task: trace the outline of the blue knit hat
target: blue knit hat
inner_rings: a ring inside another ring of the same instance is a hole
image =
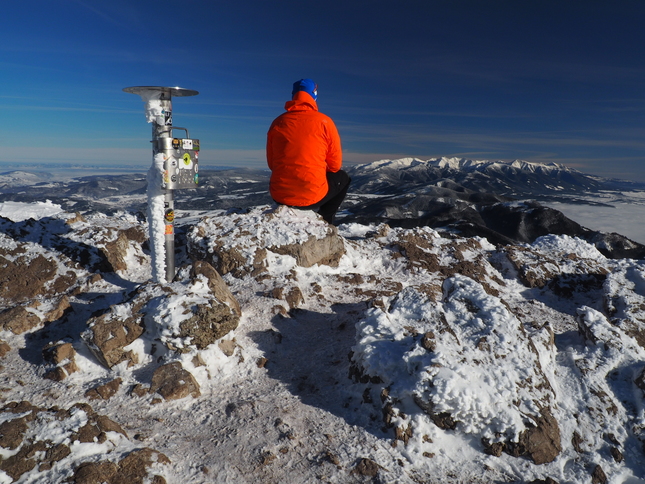
[[[311,95],[315,101],[317,98],[317,84],[313,80],[309,79],[301,79],[293,84],[293,88],[292,95],[293,96],[300,91],[304,91]]]

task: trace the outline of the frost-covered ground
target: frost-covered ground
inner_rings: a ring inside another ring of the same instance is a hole
[[[166,402],[151,394],[137,396],[130,389],[147,380],[161,356],[150,349],[179,318],[181,298],[205,296],[206,289],[189,283],[182,268],[173,292],[148,320],[157,323],[129,348],[139,356],[137,365],[118,364],[110,370],[102,366],[80,337],[93,313],[123,302],[133,289],[151,278],[150,258],[133,245],[125,261],[127,268],[93,281],[71,299],[72,314],[25,334],[0,333],[11,349],[1,360],[1,402],[26,401],[39,407],[68,409],[76,403],[90,403],[94,411],[118,423],[128,436],[112,431],[105,442],[78,443],[68,436],[91,419],[87,411],[75,408],[61,425],[45,415],[28,431],[45,440],[68,445],[72,453],[47,469],[36,467],[22,474],[18,482],[64,482],[81,462],[116,461],[134,449],[147,446],[167,456],[171,464],[155,463],[155,472],[169,483],[345,482],[529,482],[551,478],[560,483],[645,482],[645,408],[643,404],[645,356],[641,334],[645,320],[645,262],[605,259],[591,244],[570,237],[545,236],[529,246],[494,247],[482,239],[447,238],[430,229],[391,229],[386,226],[341,225],[338,230],[346,252],[335,264],[299,265],[294,257],[270,249],[298,242],[303,234],[319,239],[328,231],[324,223],[306,212],[259,207],[246,213],[178,213],[178,222],[191,241],[237,249],[239,268],[223,277],[242,309],[239,327],[208,348],[163,357],[180,361],[199,383],[201,395]],[[49,368],[40,355],[44,344],[59,339],[72,342],[77,370],[59,383],[42,377]],[[41,218],[43,230],[59,231],[60,221],[72,218],[49,204],[5,205],[4,216]],[[95,244],[86,228],[118,223],[122,227],[141,225],[136,217],[123,212],[112,218],[95,215],[85,222],[69,222],[77,243]],[[117,392],[107,399],[90,400],[85,392],[118,377],[123,381]],[[31,249],[45,257],[56,256],[55,244],[29,242]],[[526,437],[534,427],[544,431],[544,447]],[[191,263],[185,252],[179,254],[178,267]],[[269,247],[262,262],[254,267],[256,256]],[[6,223],[3,244],[12,245]],[[1,449],[3,459],[18,451]],[[0,471],[0,483],[13,481]],[[27,235],[33,224],[21,226]]]

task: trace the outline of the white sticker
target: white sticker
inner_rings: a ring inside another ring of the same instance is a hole
[[[182,139],[182,146],[184,150],[192,150],[193,148],[193,140],[191,139]]]

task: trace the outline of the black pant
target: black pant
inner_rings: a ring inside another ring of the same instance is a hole
[[[293,207],[302,210],[313,210],[320,214],[327,223],[333,224],[335,215],[346,196],[351,180],[348,174],[342,169],[337,172],[327,172],[328,191],[325,197],[315,204],[303,207]]]

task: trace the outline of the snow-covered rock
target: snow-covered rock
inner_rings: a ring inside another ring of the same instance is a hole
[[[219,275],[206,262],[198,262],[185,279],[162,285],[152,282],[142,284],[131,298],[122,303],[111,306],[109,311],[87,320],[88,329],[81,335],[101,363],[110,368],[123,362],[132,365],[148,362],[151,356],[149,351],[141,351],[137,341],[145,334],[146,345],[154,345],[158,342],[172,352],[183,353],[204,349],[226,335],[237,327],[241,313],[239,305]],[[155,347],[157,359],[163,353],[159,347]]]
[[[642,260],[605,258],[597,246],[570,235],[547,235],[525,243],[495,246],[485,238],[442,233],[427,227],[402,228],[352,223],[333,228],[312,213],[262,206],[245,211],[199,213],[177,221],[190,251],[179,245],[177,278],[171,283],[153,283],[144,225],[136,215],[123,212],[113,215],[60,213],[18,222],[0,220],[2,256],[27,275],[30,261],[41,260],[47,275],[34,295],[29,287],[3,299],[6,321],[22,321],[18,332],[5,322],[0,333],[0,430],[0,483],[77,481],[180,482],[447,482],[636,482],[644,474],[645,342],[645,267]],[[69,283],[50,283],[64,276]]]
[[[247,213],[221,215],[215,218],[205,218],[193,227],[188,236],[188,250],[193,260],[204,260],[209,262],[223,275],[231,272],[238,276],[248,273],[261,274],[266,266],[267,250],[275,254],[292,256],[300,267],[310,267],[318,263],[336,267],[344,252],[344,246],[342,238],[338,236],[336,228],[323,222],[319,215],[311,211],[302,211],[281,205],[276,208],[266,206],[254,208]]]
[[[36,407],[25,401],[18,403],[10,403],[0,408],[0,482],[122,482],[141,483],[145,482],[165,483],[163,467],[171,463],[165,455],[148,448],[139,448],[129,441],[127,434],[120,425],[104,415],[97,414],[89,405],[80,403],[66,409],[56,407],[48,408]]]

